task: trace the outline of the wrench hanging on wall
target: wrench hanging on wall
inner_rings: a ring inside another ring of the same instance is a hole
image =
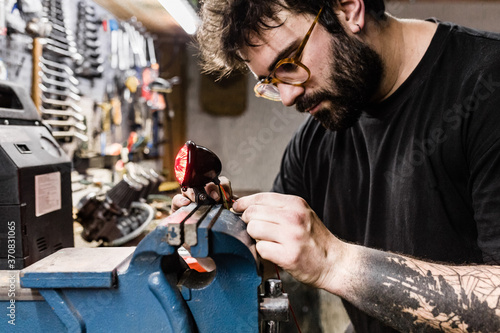
[[[75,63],[82,62],[84,56],[78,52],[74,32],[68,27],[63,0],[42,0],[43,18],[49,22],[52,28],[50,32],[46,37],[42,46],[42,53],[34,61],[37,65],[37,76],[38,80],[36,87],[41,96],[34,97],[35,104],[39,103],[39,109],[46,124],[50,125],[53,130],[52,134],[60,141],[69,142],[76,138],[82,141],[87,141],[85,118],[79,105],[82,93],[78,86],[80,82],[75,76],[75,72],[71,68]]]
[[[83,56],[82,60],[77,62],[77,67],[74,69],[78,76],[89,78],[97,78],[102,77],[104,70],[104,58],[101,53],[100,48],[99,33],[103,22],[97,18],[95,8],[87,3],[86,1],[78,1],[77,23],[77,46]]]

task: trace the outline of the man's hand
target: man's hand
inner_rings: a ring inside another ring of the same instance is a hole
[[[419,330],[425,331],[432,330],[460,332],[472,331],[479,332],[500,332],[500,267],[483,265],[453,266],[427,262],[395,254],[343,242],[330,233],[304,200],[298,197],[271,193],[262,193],[238,199],[233,205],[234,211],[243,212],[242,218],[247,224],[247,233],[257,241],[256,248],[261,257],[282,267],[298,280],[331,292],[345,299],[365,312],[398,330],[404,332]]]
[[[186,206],[195,201],[195,197],[193,189],[189,188],[181,194],[175,195],[172,200],[172,207],[171,211],[172,213],[184,206]],[[213,198],[215,201],[219,202],[221,199],[218,186],[214,183],[210,183],[205,186],[205,190],[209,196]],[[223,176],[219,178],[221,184],[229,198],[229,200],[233,197],[231,185],[230,180]]]
[[[303,199],[299,197],[274,193],[260,193],[238,199],[233,205],[233,209],[237,212],[243,212],[242,220],[246,222],[249,235],[257,241],[256,248],[261,257],[274,263],[286,270],[298,280],[316,287],[323,288],[330,284],[334,274],[335,264],[343,253],[343,243],[330,233],[315,213]]]

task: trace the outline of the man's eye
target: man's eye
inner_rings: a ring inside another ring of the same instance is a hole
[[[276,73],[278,75],[284,73],[289,73],[296,72],[298,68],[298,66],[292,63],[285,63],[283,64],[282,64],[277,68]]]

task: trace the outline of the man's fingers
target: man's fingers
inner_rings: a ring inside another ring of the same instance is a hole
[[[213,183],[210,183],[205,186],[205,190],[210,197],[216,201],[217,201],[220,199],[219,190],[218,186]]]
[[[178,194],[173,197],[172,202],[171,212],[173,213],[174,212],[180,208],[188,205],[193,201],[185,195],[183,194]]]
[[[287,214],[290,212],[279,207],[268,206],[256,205],[252,205],[245,210],[240,218],[245,222],[249,222],[255,220],[259,220],[266,221],[269,223],[280,223],[278,222],[287,219]]]
[[[287,203],[292,197],[286,195],[275,193],[259,193],[248,196],[240,198],[233,204],[233,209],[238,212],[244,212],[249,206],[254,205],[261,205],[279,207],[284,207]]]
[[[205,186],[205,190],[208,195],[213,199],[216,201],[220,201],[221,197],[219,186],[214,183],[211,182]],[[232,190],[230,181],[226,177],[220,176],[222,177],[219,177],[220,184],[223,188],[226,194],[228,200],[232,199]]]
[[[282,228],[279,225],[262,220],[252,220],[247,226],[247,233],[254,239],[259,240],[263,240],[276,242],[280,242],[283,235],[284,237]]]
[[[192,202],[196,201],[195,200],[195,194],[193,189],[192,188],[188,188],[186,191],[182,191],[182,195],[187,198]]]
[[[285,249],[283,245],[278,243],[267,241],[257,241],[256,245],[256,249],[259,254],[262,258],[280,266],[282,265],[282,260],[287,254]]]

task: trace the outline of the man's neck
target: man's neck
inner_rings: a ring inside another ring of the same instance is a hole
[[[422,59],[429,46],[437,28],[437,24],[420,20],[405,20],[399,19],[389,16],[386,21],[379,23],[372,23],[367,26],[366,39],[381,57],[385,67],[384,73],[381,83],[380,88],[374,97],[372,102],[379,102],[385,100],[390,96],[401,86],[414,70]]]

